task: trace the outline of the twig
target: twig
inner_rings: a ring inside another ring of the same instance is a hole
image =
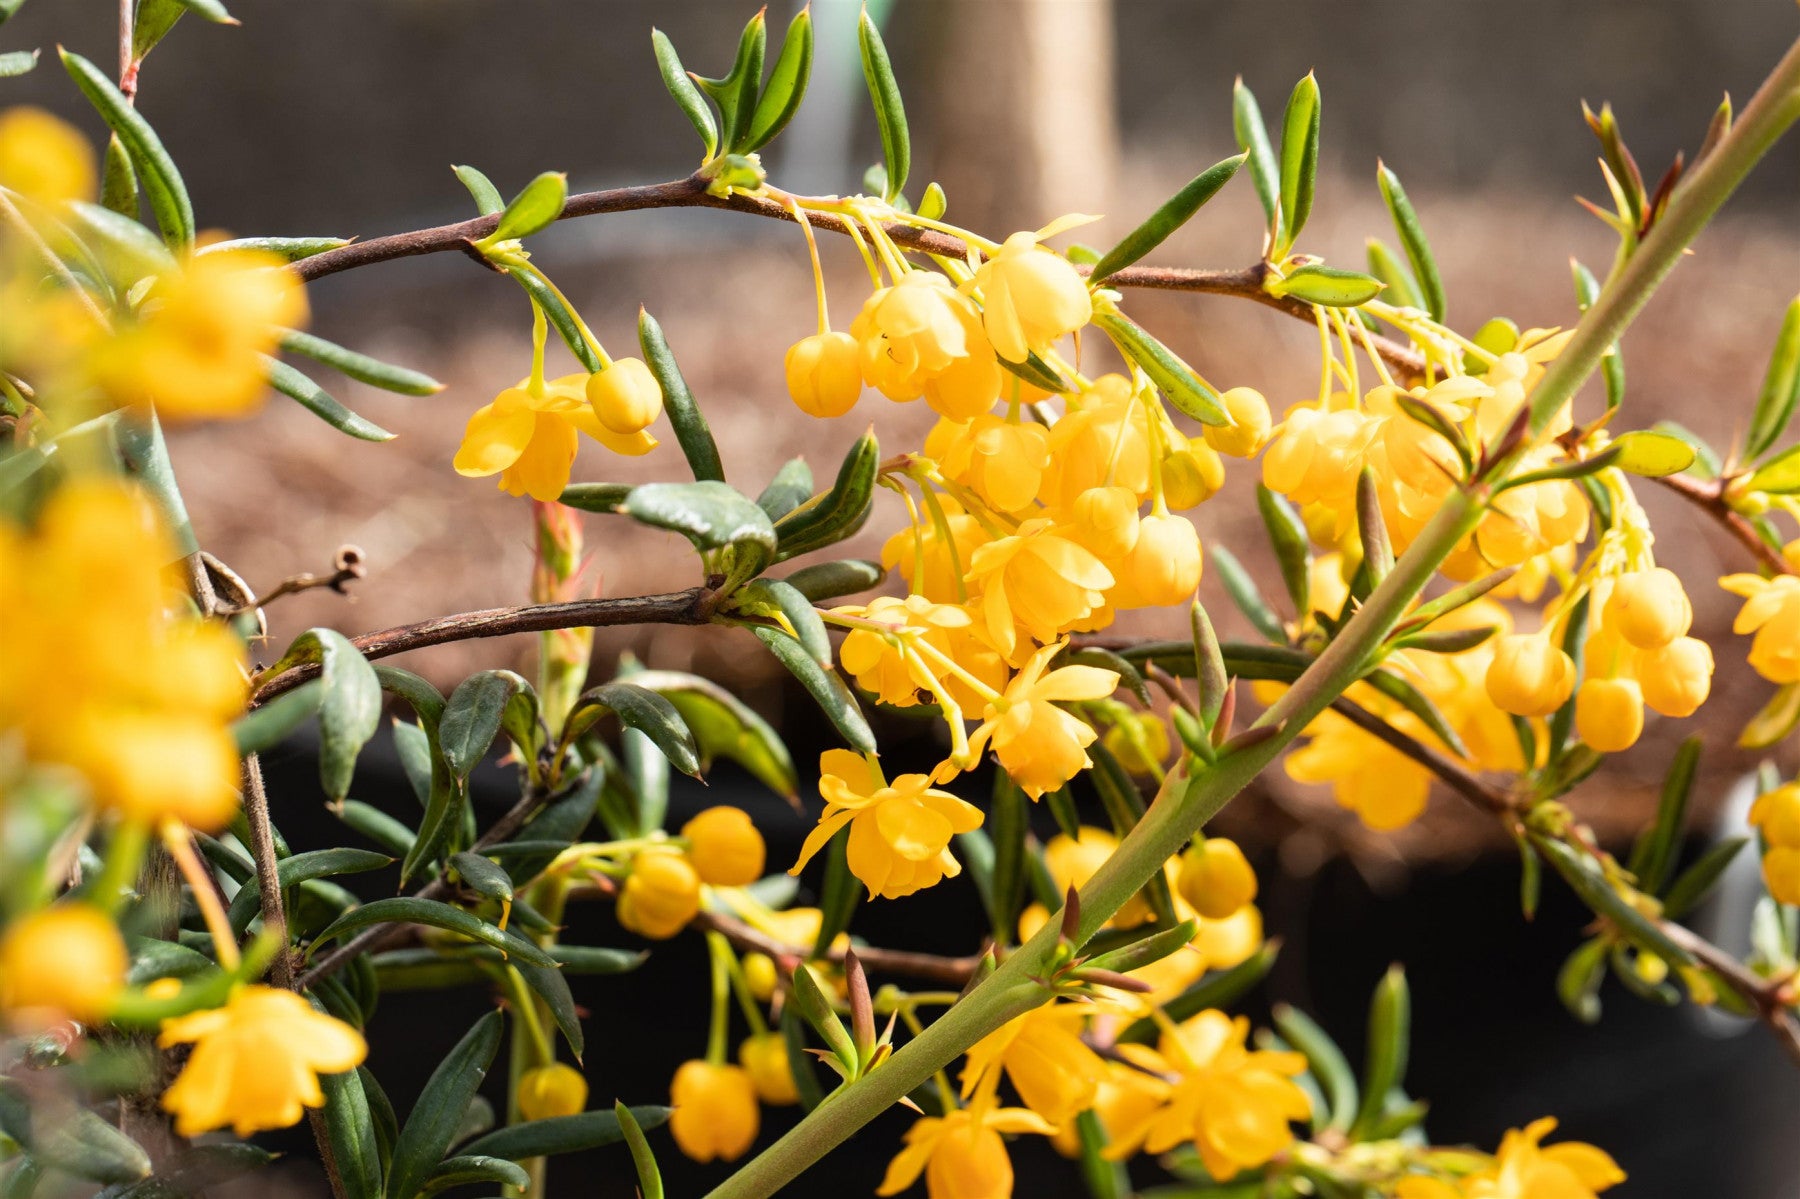
[[[1788,1010],[1784,993],[1791,980],[1763,978],[1749,970],[1728,953],[1679,924],[1666,920],[1660,922],[1661,931],[1672,941],[1721,978],[1744,999],[1755,1007],[1762,1022],[1768,1026],[1792,1061],[1800,1067],[1800,1022]]]
[[[1781,554],[1764,540],[1749,521],[1729,506],[1725,499],[1725,480],[1703,481],[1684,474],[1660,476],[1657,480],[1665,487],[1689,500],[1718,523],[1767,568],[1777,573],[1800,574]]]
[[[629,211],[678,207],[708,207],[793,222],[793,210],[773,200],[739,192],[722,198],[707,192],[707,181],[697,175],[684,180],[579,193],[569,197],[559,219]],[[305,281],[384,261],[441,252],[467,252],[467,246],[497,228],[498,214],[361,241],[300,260],[291,268]],[[1292,298],[1271,296],[1262,286],[1268,267],[1262,263],[1230,271],[1132,265],[1107,277],[1110,287],[1220,294],[1253,300],[1311,324],[1315,319],[1311,305]],[[953,236],[897,222],[884,225],[885,232],[897,243],[928,254],[961,259],[970,252],[966,243]],[[1371,336],[1371,343],[1387,362],[1412,376],[1424,373],[1424,358],[1417,350],[1381,336]],[[847,234],[849,223],[835,214],[808,212],[809,222],[816,228]]]
[[[217,615],[228,617],[256,610],[284,596],[319,588],[327,588],[342,595],[348,583],[365,577],[366,571],[362,549],[353,545],[343,545],[334,556],[333,572],[327,576],[306,572],[287,577],[266,593],[239,604],[222,609]]]
[[[280,942],[281,948],[272,961],[269,972],[271,980],[279,987],[293,989],[294,973],[287,941],[287,924],[279,875],[279,867],[268,800],[257,753],[247,753],[243,760],[243,810],[251,835],[251,853],[256,867],[263,928]]]

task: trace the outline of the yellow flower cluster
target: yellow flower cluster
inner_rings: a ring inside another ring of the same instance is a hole
[[[642,456],[659,444],[647,429],[662,412],[662,389],[646,365],[638,359],[617,359],[604,371],[590,375],[579,373],[548,380],[542,376],[542,343],[540,339],[535,374],[502,392],[471,416],[453,463],[458,473],[471,478],[500,474],[499,487],[509,494],[547,502],[556,500],[567,487],[582,433],[620,455]]]
[[[1626,1175],[1605,1151],[1584,1142],[1568,1141],[1546,1146],[1540,1142],[1554,1130],[1557,1122],[1548,1116],[1506,1134],[1496,1155],[1487,1166],[1453,1180],[1426,1176],[1412,1176],[1401,1179],[1394,1190],[1395,1199],[1589,1199],[1625,1180]]]
[[[52,494],[29,531],[0,520],[0,729],[17,730],[30,760],[70,767],[85,779],[95,804],[126,819],[147,824],[170,818],[205,831],[227,823],[237,808],[238,756],[228,724],[243,712],[247,691],[243,648],[226,626],[175,617],[178,599],[166,568],[178,555],[145,496],[127,483],[94,479],[69,482]]]
[[[1753,669],[1765,678],[1779,685],[1800,683],[1800,575],[1784,574],[1769,579],[1743,572],[1721,578],[1720,586],[1745,601],[1734,622],[1733,631],[1739,635],[1754,635],[1748,659]],[[1800,539],[1785,546],[1784,558],[1795,569],[1800,569]]]
[[[679,842],[661,842],[638,848],[632,853],[616,907],[617,920],[627,929],[650,939],[669,939],[684,929],[701,910],[702,886],[742,887],[761,877],[767,850],[760,832],[741,809],[721,805],[704,810],[682,827]],[[564,854],[582,857],[588,848],[577,844]]]
[[[1762,863],[1765,882],[1771,896],[1783,904],[1800,905],[1800,781],[1786,783],[1759,797],[1752,806],[1749,816],[1750,822],[1760,830],[1765,847]]]

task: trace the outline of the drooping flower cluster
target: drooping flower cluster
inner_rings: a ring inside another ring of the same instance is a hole
[[[1544,1146],[1541,1141],[1556,1129],[1556,1119],[1547,1117],[1507,1132],[1497,1153],[1487,1165],[1458,1177],[1409,1176],[1398,1181],[1394,1190],[1395,1199],[1591,1199],[1625,1180],[1626,1175],[1606,1152],[1590,1144],[1572,1140]]]

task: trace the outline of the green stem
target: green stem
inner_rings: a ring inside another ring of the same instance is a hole
[[[1453,492],[1354,618],[1295,684],[1256,724],[1277,732],[1225,756],[1195,779],[1173,770],[1144,817],[1082,890],[1077,944],[1085,943],[1200,828],[1269,764],[1319,712],[1360,676],[1369,659],[1452,550],[1479,523],[1487,492]],[[1041,976],[1059,938],[1059,922],[1053,918],[985,981],[878,1069],[844,1088],[711,1193],[709,1199],[765,1199],[987,1034],[1051,997],[1032,977]],[[1695,171],[1643,245],[1584,316],[1576,334],[1531,398],[1535,427],[1541,428],[1574,394],[1713,212],[1782,131],[1800,115],[1800,46],[1796,42],[1746,110],[1743,119]],[[1504,466],[1487,483],[1504,481]]]
[[[727,1049],[729,1024],[730,986],[730,973],[725,956],[731,953],[729,944],[721,933],[708,932],[707,939],[711,964],[712,1006],[706,1060],[711,1065],[722,1065],[730,1061]]]

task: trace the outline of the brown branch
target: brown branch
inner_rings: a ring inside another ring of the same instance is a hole
[[[1719,524],[1764,566],[1778,574],[1800,574],[1800,570],[1790,566],[1781,554],[1767,543],[1748,520],[1734,510],[1725,499],[1726,480],[1700,480],[1684,474],[1660,476],[1657,481],[1670,490],[1692,502]]]
[[[705,588],[693,588],[683,592],[631,597],[591,599],[498,608],[443,616],[356,636],[350,639],[366,659],[374,659],[450,642],[560,629],[645,624],[699,625],[709,622],[717,594]],[[259,683],[254,698],[256,704],[265,702],[318,675],[316,664],[292,668]]]
[[[260,608],[281,597],[319,588],[327,588],[341,595],[345,594],[346,584],[365,577],[367,571],[362,550],[353,544],[340,547],[334,556],[332,574],[326,575],[304,572],[283,579],[266,593],[220,610],[219,615],[229,617]]]
[[[697,175],[676,181],[579,193],[569,197],[559,219],[641,210],[684,207],[714,208],[792,222],[794,211],[773,199],[736,192],[724,197],[708,193],[706,180]],[[376,263],[439,252],[468,252],[469,244],[493,232],[499,221],[498,214],[357,242],[295,262],[292,269],[305,281]],[[1273,297],[1262,286],[1268,267],[1261,263],[1239,270],[1206,270],[1170,267],[1130,266],[1107,277],[1109,287],[1219,294],[1252,300],[1312,324],[1315,320],[1311,305],[1290,297]],[[895,242],[927,254],[961,259],[967,256],[971,247],[955,236],[900,223],[888,223],[883,229]],[[1372,345],[1392,366],[1418,376],[1424,372],[1424,357],[1413,348],[1380,336],[1371,336]],[[813,227],[847,234],[850,223],[835,214],[808,212]]]

